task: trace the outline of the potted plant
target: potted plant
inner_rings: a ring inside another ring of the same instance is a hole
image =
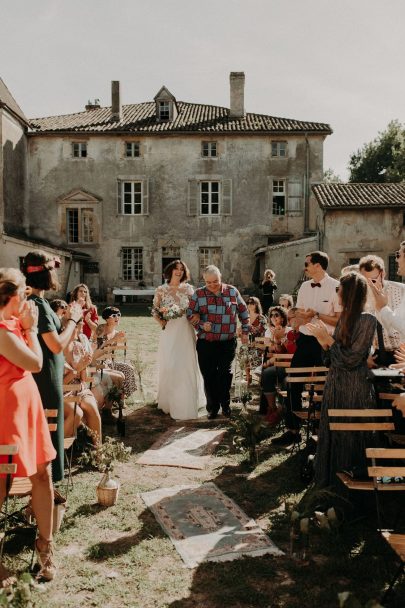
[[[106,436],[103,444],[99,443],[82,454],[79,461],[83,464],[91,464],[104,474],[97,487],[97,493],[98,503],[104,506],[112,506],[117,502],[120,485],[118,481],[111,476],[116,462],[128,462],[132,449],[131,447],[126,447],[123,442],[119,442],[117,439]]]

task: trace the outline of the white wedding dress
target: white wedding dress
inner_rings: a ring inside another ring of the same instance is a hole
[[[170,320],[161,332],[158,351],[158,408],[169,414],[173,419],[180,420],[195,419],[206,414],[205,408],[206,402],[204,391],[203,379],[199,368],[196,350],[196,337],[194,329],[184,314],[182,317]],[[188,284],[183,282],[177,287],[172,287],[167,283],[157,288],[155,294],[153,304],[155,308],[178,306],[186,311],[191,296],[195,290]]]

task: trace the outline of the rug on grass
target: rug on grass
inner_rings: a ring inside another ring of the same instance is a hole
[[[166,432],[146,451],[142,455],[137,461],[138,464],[149,465],[162,465],[195,469],[204,469],[207,465],[210,457],[226,430],[197,429],[188,427],[172,427]]]
[[[164,531],[168,534],[187,567],[194,568],[203,562],[212,561],[216,562],[233,560],[243,556],[284,555],[254,521],[250,518],[228,497],[214,484],[210,482],[201,485],[185,486],[176,486],[169,488],[163,488],[141,494],[142,499],[151,510]]]

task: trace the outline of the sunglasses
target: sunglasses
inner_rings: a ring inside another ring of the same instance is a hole
[[[109,318],[119,318],[121,317],[121,313],[114,313],[110,315]]]
[[[341,285],[339,285],[335,287],[336,293],[338,293],[340,289]]]
[[[399,250],[395,252],[395,259],[399,260],[398,259],[400,258],[401,254],[401,250]]]

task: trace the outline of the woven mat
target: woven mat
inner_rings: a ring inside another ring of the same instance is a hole
[[[284,555],[255,522],[251,519],[228,497],[213,483],[211,482],[197,486],[177,486],[169,488],[163,488],[141,494],[142,499],[151,510],[163,529],[170,538],[187,567],[193,568],[205,561],[230,561],[244,556]]]
[[[141,456],[137,461],[138,464],[149,465],[161,465],[194,469],[204,469],[207,465],[210,457],[226,430],[197,429],[188,427],[172,427],[166,432],[146,451]]]

